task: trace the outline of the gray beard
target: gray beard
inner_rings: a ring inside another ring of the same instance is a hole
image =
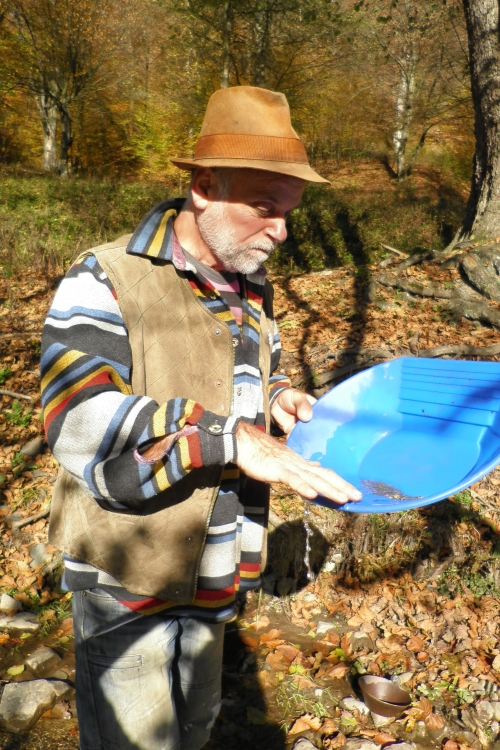
[[[255,273],[279,244],[271,240],[254,243],[250,245],[243,245],[237,241],[235,233],[228,220],[224,201],[217,201],[208,205],[204,212],[198,216],[197,224],[200,235],[203,240],[222,264],[226,270],[247,274]],[[266,252],[266,257],[262,258],[262,254],[254,252],[258,250]]]

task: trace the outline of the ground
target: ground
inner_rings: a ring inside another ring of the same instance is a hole
[[[298,736],[308,736],[318,748],[355,748],[353,740],[373,742],[365,750],[403,741],[455,750],[488,748],[500,732],[498,617],[500,606],[498,568],[500,517],[497,470],[466,492],[425,510],[363,517],[312,506],[314,580],[307,581],[304,555],[303,501],[278,486],[273,487],[269,563],[262,590],[248,597],[238,621],[227,627],[222,709],[208,747],[212,750],[287,749]],[[48,644],[63,657],[58,676],[72,682],[71,597],[58,588],[60,557],[47,542],[47,515],[58,464],[44,445],[35,457],[24,457],[20,449],[42,433],[38,396],[40,336],[42,323],[62,270],[54,266],[50,275],[30,270],[2,281],[0,296],[3,300],[0,372],[1,403],[0,430],[1,517],[4,524],[0,538],[0,590],[38,615],[42,627],[37,635],[1,633],[0,679],[4,683],[34,678],[24,661],[38,644]],[[470,342],[479,347],[497,341],[496,330],[465,321],[453,323],[435,300],[427,300],[378,287],[375,295],[367,295],[370,278],[380,270],[376,267],[346,267],[274,277],[277,315],[284,347],[283,368],[297,384],[319,393],[361,366],[358,350],[381,351],[386,358],[441,345]],[[389,724],[365,715],[355,703],[340,703],[344,696],[361,697],[357,679],[366,673],[398,679],[411,691],[412,706]],[[74,701],[56,704],[26,736],[0,735],[0,746],[6,749],[78,748],[78,733]],[[407,270],[414,279],[455,284],[457,271],[420,266]]]

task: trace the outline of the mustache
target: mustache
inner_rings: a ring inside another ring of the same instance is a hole
[[[263,242],[253,243],[249,245],[245,245],[241,250],[243,251],[250,250],[260,250],[265,252],[269,254],[273,252],[277,248],[280,243],[278,242],[274,242],[270,240],[269,242]]]

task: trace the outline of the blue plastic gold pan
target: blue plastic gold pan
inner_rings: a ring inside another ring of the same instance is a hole
[[[494,469],[500,462],[500,363],[425,359],[404,357],[375,366],[348,379],[320,398],[313,408],[313,419],[308,423],[298,423],[288,438],[288,445],[302,456],[334,470],[364,493],[361,502],[339,506],[323,498],[316,500],[319,504],[359,513],[393,512],[432,504],[466,488]]]

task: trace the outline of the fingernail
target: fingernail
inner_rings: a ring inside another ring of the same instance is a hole
[[[352,500],[357,501],[359,501],[362,497],[362,493],[356,490],[352,493]]]

